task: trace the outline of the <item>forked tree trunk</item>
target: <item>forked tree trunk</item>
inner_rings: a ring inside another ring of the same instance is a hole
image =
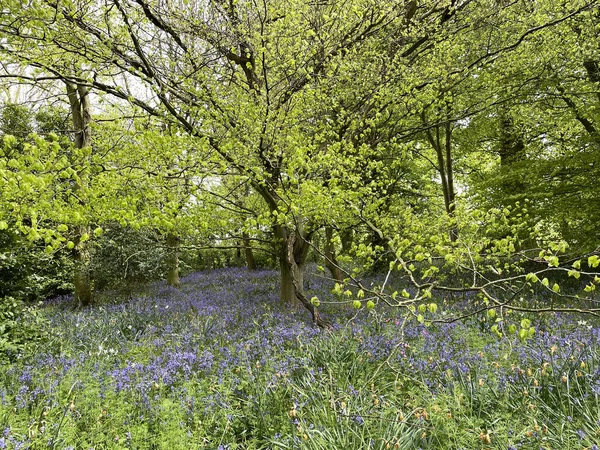
[[[304,270],[304,265],[309,249],[308,236],[303,239],[296,239],[296,235],[299,231],[292,231],[283,226],[275,226],[275,235],[278,239],[278,249],[281,278],[281,284],[280,299],[283,304],[297,307],[301,302],[297,295],[297,291],[294,285],[294,278],[303,290]],[[289,251],[288,246],[291,239],[292,245],[292,257],[294,261],[293,270],[289,263]]]
[[[429,128],[426,132],[427,139],[435,151],[437,159],[437,169],[440,176],[446,214],[452,220],[455,216],[455,207],[456,197],[453,172],[452,144],[451,140],[452,134],[452,124],[448,121],[443,128],[443,138],[439,130],[443,127],[440,125],[434,126],[435,136]],[[455,242],[458,238],[458,229],[454,225],[449,231],[450,241]],[[423,121],[427,123],[424,111],[422,114]]]
[[[291,233],[287,240],[287,260],[290,278],[296,299],[311,313],[313,323],[319,327],[328,330],[332,328],[332,323],[323,318],[314,304],[309,301],[304,292],[303,283],[302,284],[303,278],[302,268],[298,266],[295,255],[296,233]]]
[[[336,254],[334,244],[332,241],[333,237],[333,227],[326,227],[325,232],[325,242],[324,247],[325,265],[329,270],[331,274],[333,279],[339,282],[343,282],[343,275],[336,258]]]
[[[167,280],[167,284],[176,288],[180,288],[179,269],[179,247],[180,241],[178,237],[170,233],[166,236],[167,252],[167,259],[168,267]]]
[[[93,285],[90,272],[91,254],[90,240],[81,240],[84,235],[90,236],[90,230],[89,225],[77,227],[74,239],[75,245],[72,253],[74,262],[74,282],[75,290],[74,295],[76,303],[82,306],[87,306],[93,303]],[[91,116],[89,96],[89,88],[67,82],[66,86],[75,134],[74,143],[75,148],[80,149],[91,147]],[[79,181],[74,187],[75,193],[81,192],[88,180],[83,172],[79,177]],[[85,200],[80,195],[79,200],[81,206],[85,206]],[[90,163],[89,156],[84,163]]]

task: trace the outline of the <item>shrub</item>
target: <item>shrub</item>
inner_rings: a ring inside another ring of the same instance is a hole
[[[38,344],[45,340],[46,334],[45,330],[47,322],[36,308],[24,304],[23,302],[12,297],[3,297],[0,303],[0,362],[13,361],[18,357],[28,352]]]

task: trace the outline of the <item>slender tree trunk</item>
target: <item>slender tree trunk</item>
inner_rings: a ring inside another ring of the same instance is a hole
[[[336,258],[335,248],[332,241],[333,237],[333,227],[326,227],[325,232],[325,242],[324,247],[325,265],[329,270],[333,279],[339,282],[343,281],[342,273]]]
[[[247,269],[253,271],[257,269],[257,267],[253,253],[249,234],[247,232],[243,232],[242,235],[243,239],[246,262]]]
[[[242,259],[241,244],[238,240],[237,244],[237,248],[235,249],[235,253],[236,265],[241,265],[243,264]]]
[[[73,280],[75,289],[74,294],[74,298],[77,305],[82,306],[90,306],[93,302],[93,295],[92,282],[90,270],[90,265],[91,257],[88,242],[81,242],[81,237],[87,234],[89,237],[89,227],[85,226],[79,226],[77,232],[77,236],[75,240],[76,246],[73,248],[72,255],[74,262],[74,267]]]
[[[455,206],[456,196],[454,184],[453,169],[453,164],[451,144],[452,126],[450,122],[447,122],[445,129],[445,151],[446,173],[446,185],[448,202],[446,205],[446,210],[449,217],[454,219],[455,215]],[[450,238],[452,242],[456,242],[458,239],[458,230],[455,224],[450,230]]]
[[[180,287],[179,270],[179,249],[180,241],[178,237],[173,234],[169,233],[166,238],[167,250],[168,273],[167,274],[167,284],[174,287],[178,288]]]
[[[429,142],[436,153],[437,161],[437,169],[440,175],[445,209],[446,213],[451,220],[455,217],[455,206],[456,196],[454,184],[453,171],[452,149],[451,144],[452,126],[449,121],[444,127],[444,143],[440,135],[440,125],[435,126],[435,137],[429,129],[426,133]],[[455,242],[458,238],[458,230],[454,225],[449,232],[450,241]],[[426,117],[423,111],[422,118],[426,124]]]
[[[87,306],[93,303],[93,285],[90,272],[91,254],[89,225],[77,227],[74,241],[76,245],[73,250],[74,270],[73,278],[75,289],[74,296],[77,303],[82,306]],[[75,148],[80,149],[91,147],[91,116],[89,96],[89,88],[66,82],[67,95],[69,100],[75,136],[74,141]],[[80,193],[88,182],[85,169],[79,176],[79,182],[74,187],[75,193]],[[85,206],[84,195],[79,195],[80,206]],[[84,163],[90,163],[90,155]],[[87,239],[82,238],[87,235]]]

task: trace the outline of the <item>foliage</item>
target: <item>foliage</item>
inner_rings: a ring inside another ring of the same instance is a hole
[[[9,296],[31,302],[69,292],[72,288],[70,274],[72,266],[69,258],[65,251],[49,254],[44,245],[30,242],[21,235],[11,230],[0,230],[0,297]]]
[[[28,24],[22,29],[1,25],[6,79],[29,83],[39,90],[58,82],[96,93],[101,107],[90,148],[65,149],[56,136],[30,139],[29,146],[6,136],[2,157],[3,190],[7,193],[2,214],[33,240],[45,239],[52,251],[71,243],[76,254],[91,233],[79,229],[117,220],[122,227],[159,231],[176,242],[186,239],[201,246],[239,247],[240,239],[252,238],[262,250],[274,252],[281,269],[283,299],[304,299],[293,287],[292,274],[301,274],[312,241],[322,228],[355,231],[354,259],[379,272],[391,263],[402,268],[431,259],[430,267],[423,268],[425,283],[435,283],[435,275],[453,266],[458,279],[475,277],[479,290],[489,267],[510,276],[542,250],[566,241],[571,252],[564,263],[595,252],[597,244],[597,210],[593,184],[597,147],[598,5],[594,0],[559,3],[544,0],[531,5],[520,2],[355,1],[306,4],[272,0],[261,5],[243,0],[227,6],[209,3],[206,14],[199,18],[194,5],[179,6],[145,1],[114,1],[97,8],[60,1],[53,6],[39,1],[26,6],[6,0],[3,8]],[[19,105],[6,104],[3,133],[19,132],[34,115]],[[46,103],[34,118],[59,126]]]
[[[49,341],[48,330],[48,322],[37,308],[31,306],[27,306],[23,301],[7,296],[3,296],[0,301],[0,362],[5,364],[30,355],[35,350],[39,350],[38,344]]]
[[[100,290],[109,289],[127,290],[148,282],[161,279],[166,272],[165,261],[165,251],[162,244],[160,235],[151,232],[147,229],[133,230],[114,223],[105,225],[103,234],[96,242],[98,247],[94,254],[92,262],[92,269],[96,288]]]

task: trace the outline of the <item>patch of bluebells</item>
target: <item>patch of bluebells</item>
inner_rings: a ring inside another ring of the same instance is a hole
[[[191,418],[196,410],[208,414],[231,408],[231,400],[216,392],[208,392],[200,397],[187,392],[187,383],[208,379],[218,385],[226,381],[240,397],[252,398],[252,393],[245,392],[242,380],[267,379],[269,389],[288,384],[294,371],[307,369],[307,377],[321,369],[300,350],[304,347],[331,338],[313,326],[305,310],[291,310],[279,304],[277,274],[271,271],[250,272],[236,268],[195,273],[183,278],[180,291],[158,283],[152,286],[153,295],[121,303],[65,312],[71,299],[65,297],[48,302],[47,314],[68,352],[61,354],[41,353],[5,371],[4,376],[16,382],[0,388],[0,411],[23,410],[37,406],[54,408],[60,405],[58,393],[80,373],[89,373],[101,402],[105,395],[127,393],[138,399],[143,417],[153,414],[157,392],[167,392],[175,398]],[[458,378],[478,377],[477,381],[501,391],[517,385],[530,386],[532,374],[551,363],[557,372],[572,373],[574,367],[588,366],[584,376],[593,393],[600,394],[600,365],[589,364],[600,339],[600,327],[579,325],[576,318],[555,313],[530,340],[521,343],[518,339],[498,340],[490,333],[466,323],[437,324],[430,327],[411,321],[399,331],[402,311],[386,308],[378,309],[379,323],[365,310],[358,313],[350,308],[327,308],[323,310],[336,322],[337,332],[348,332],[353,350],[375,364],[389,359],[399,369],[418,376],[433,393],[451,388]],[[324,303],[331,295],[331,286],[320,277],[307,277],[310,295],[318,295]],[[5,448],[12,437],[5,432],[0,439],[0,449]],[[482,344],[479,348],[472,348],[473,332]],[[355,415],[353,421],[359,425],[364,424],[363,416]],[[350,385],[347,392],[354,397],[359,391]],[[577,434],[583,441],[585,433]],[[83,383],[75,388],[83,390]]]

